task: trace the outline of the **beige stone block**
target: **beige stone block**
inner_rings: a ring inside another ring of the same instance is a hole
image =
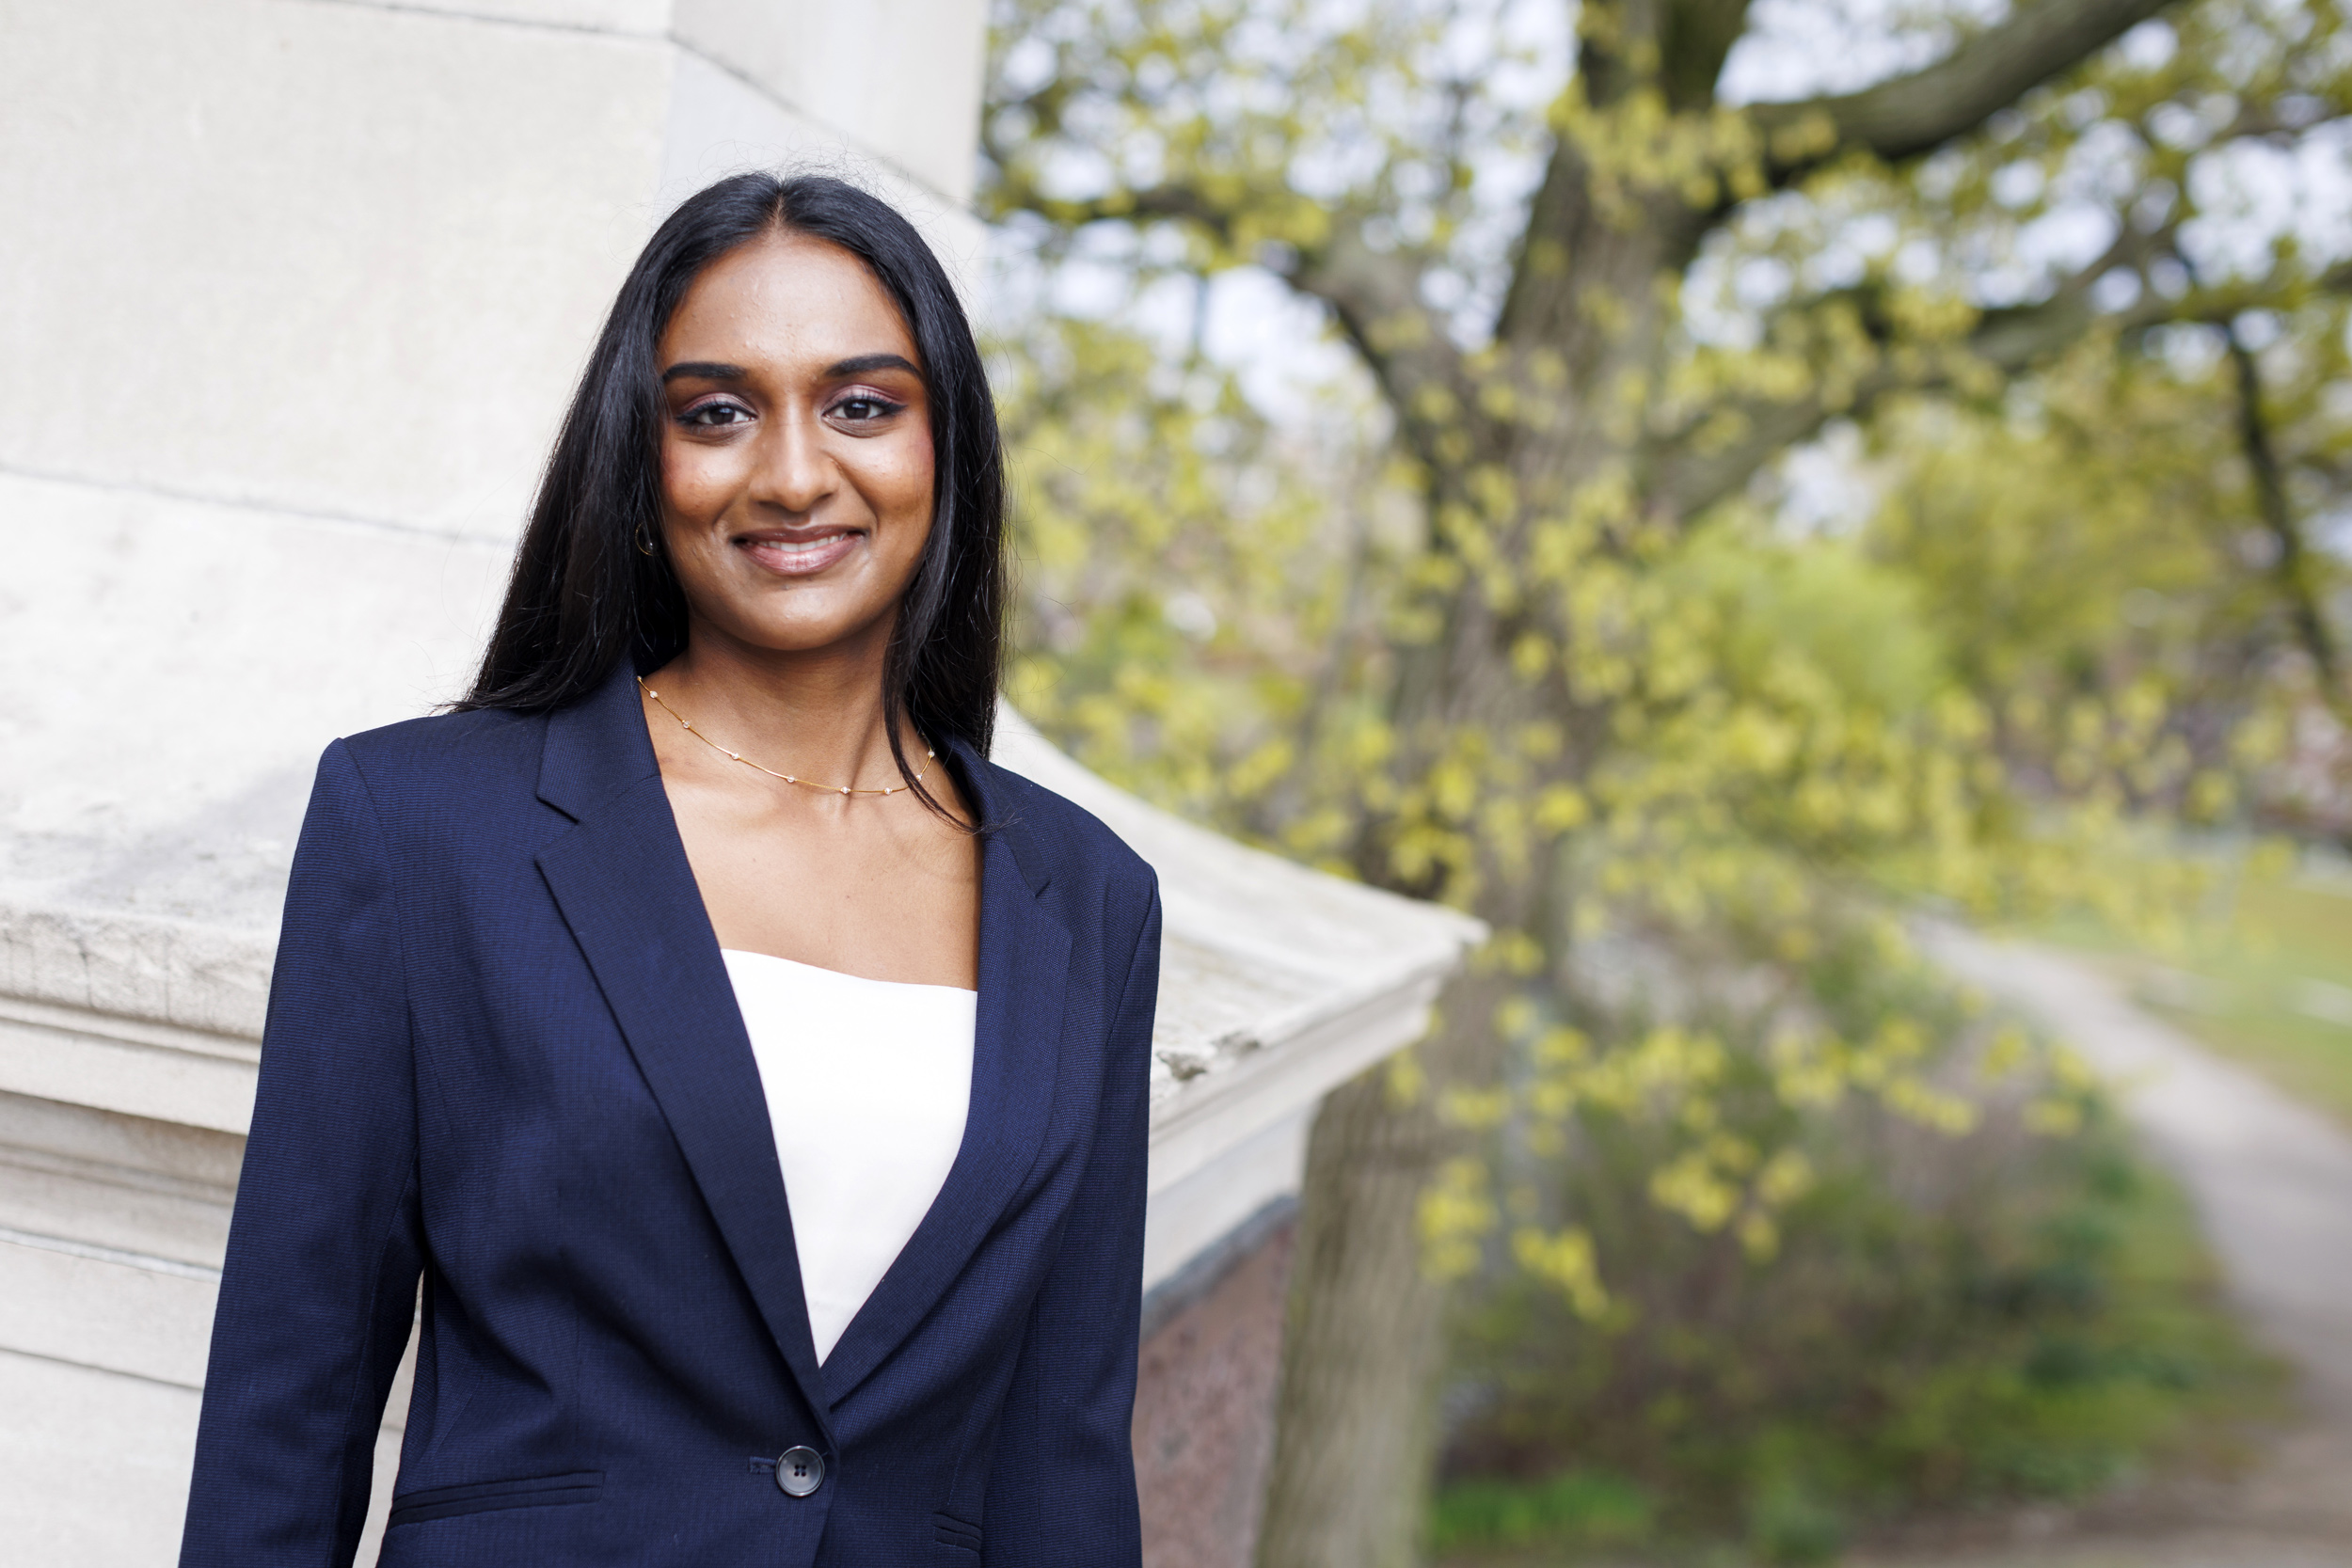
[[[79,1105],[0,1092],[0,1229],[75,1240],[109,1249],[215,1269],[221,1267],[244,1143],[240,1137],[161,1120],[115,1115]]]
[[[257,1042],[262,1033],[273,950],[272,927],[260,922],[242,930],[106,910],[60,910],[0,901],[0,1028],[14,1021],[176,1045],[183,1035],[206,1037],[197,1053],[235,1059],[234,1042]],[[283,863],[274,862],[276,881],[248,889],[248,906],[259,905],[263,922],[282,888]],[[166,860],[150,863],[158,881],[183,869]],[[193,867],[199,875],[206,863],[199,854]],[[291,821],[278,830],[291,836]]]
[[[986,247],[986,230],[964,206],[875,157],[850,135],[784,106],[765,91],[690,49],[677,56],[660,187],[655,205],[665,214],[695,192],[723,177],[757,168],[836,175],[880,196],[906,215],[936,253],[971,310],[975,309]]]
[[[159,1568],[177,1560],[201,1398],[195,1389],[0,1347],[0,1560],[40,1568]],[[414,1346],[389,1407],[394,1418],[376,1440],[370,1513],[356,1562],[375,1563],[393,1487]]]
[[[367,5],[160,0],[0,0],[0,202],[11,233],[0,259],[0,467],[511,539],[570,382],[628,261],[649,226],[675,47],[662,40],[563,28],[510,26]]]
[[[200,1397],[194,1390],[0,1350],[0,1521],[6,1521],[0,1556],[25,1568],[155,1568],[175,1561],[187,1493]]]
[[[593,30],[655,36],[664,35],[671,25],[673,7],[669,0],[311,0],[311,3],[361,5],[391,9],[439,12],[488,23]]]
[[[677,0],[674,27],[676,38],[746,78],[803,116],[834,127],[960,206],[971,198],[986,35],[986,8],[979,0],[877,0],[858,8],[825,4],[818,0]]]
[[[146,1266],[104,1254],[104,1249],[64,1250],[71,1243],[37,1244],[13,1233],[0,1232],[0,1348],[193,1389],[202,1386],[218,1275],[188,1266],[168,1271],[158,1262]]]
[[[258,1079],[259,1046],[252,1041],[0,995],[0,1092],[243,1136],[249,1127]]]
[[[1145,1223],[1143,1286],[1147,1292],[1166,1282],[1271,1203],[1299,1192],[1312,1107],[1274,1123],[1221,1150],[1215,1161],[1172,1180],[1166,1180],[1167,1158],[1154,1157]]]
[[[0,660],[48,676],[0,686],[0,726],[8,755],[0,773],[0,846],[19,857],[19,879],[55,872],[76,902],[199,917],[248,892],[266,924],[319,751],[336,736],[417,715],[463,689],[502,589],[508,548],[265,511],[0,475],[0,535],[12,567],[0,580]]]

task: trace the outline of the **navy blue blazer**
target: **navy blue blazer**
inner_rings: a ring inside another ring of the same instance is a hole
[[[422,1338],[383,1564],[677,1568],[1140,1563],[1139,1526],[1129,1436],[1137,1354],[1149,1074],[1161,920],[1153,873],[1093,816],[961,747],[946,758],[985,823],[972,1103],[961,1148],[933,1207],[821,1368],[812,1350],[787,1202],[755,1061],[626,669],[591,698],[546,716],[481,712],[415,721],[338,741],[325,753],[292,872],[252,1121],[213,1338],[182,1560],[189,1568],[327,1568],[351,1562],[369,1497],[372,1448],[422,1282]],[[779,1489],[774,1460],[798,1445],[822,1454],[824,1481],[804,1497]]]

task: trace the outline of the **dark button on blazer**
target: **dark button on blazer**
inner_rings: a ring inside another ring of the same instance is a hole
[[[547,716],[483,712],[422,720],[338,741],[325,755],[292,872],[252,1125],[216,1314],[182,1562],[205,1568],[324,1568],[351,1561],[366,1509],[373,1438],[422,1283],[421,1351],[382,1562],[401,1568],[1031,1565],[1140,1562],[1131,1446],[1145,1188],[1149,1058],[1161,923],[1152,871],[1090,815],[961,748],[948,757],[985,822],[973,1092],[964,1141],[936,1202],[821,1369],[814,1356],[786,1195],[755,1062],[625,669],[589,700]],[[821,1457],[822,1483],[802,1497],[777,1485],[776,1456],[802,1446]]]

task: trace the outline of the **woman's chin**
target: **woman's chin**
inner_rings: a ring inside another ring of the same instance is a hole
[[[862,657],[872,653],[887,639],[889,606],[794,604],[789,614],[777,614],[773,605],[746,606],[744,614],[730,618],[720,626],[736,642],[758,653],[787,657],[835,655]]]

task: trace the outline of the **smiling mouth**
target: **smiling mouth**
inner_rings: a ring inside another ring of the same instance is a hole
[[[732,543],[760,567],[779,575],[796,577],[819,573],[845,557],[865,536],[862,531],[845,528],[818,530],[803,533],[766,532],[737,536]]]

